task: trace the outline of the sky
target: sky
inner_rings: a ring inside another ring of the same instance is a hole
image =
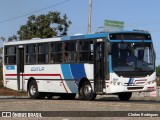
[[[61,13],[61,15],[67,14],[68,19],[72,21],[72,24],[69,29],[68,35],[79,34],[79,33],[83,34],[87,34],[88,18],[88,6],[89,0],[1,0],[0,7],[0,37],[2,36],[6,38],[13,35],[13,34],[17,34],[18,29],[19,30],[20,26],[25,24],[29,16],[33,14],[37,16],[42,14],[46,14],[51,11],[57,11]],[[160,0],[92,0],[92,9],[91,32],[95,33],[98,27],[103,27],[105,20],[113,20],[122,21],[125,23],[124,28],[126,30],[134,30],[132,29],[146,30],[150,32],[152,37],[154,46],[156,53],[156,65],[160,65],[160,44],[159,40],[160,36],[160,15],[159,13],[160,9],[159,4],[160,6]],[[0,40],[0,47],[4,43]]]

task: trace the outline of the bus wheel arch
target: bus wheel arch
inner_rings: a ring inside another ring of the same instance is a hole
[[[96,97],[96,95],[93,90],[90,82],[87,78],[84,78],[80,80],[78,89],[79,97],[80,99],[89,100],[94,100]]]
[[[27,85],[27,92],[29,92],[29,85],[31,82],[32,81],[37,81],[32,77],[31,76],[28,80]]]
[[[43,93],[38,92],[38,86],[36,81],[32,76],[28,81],[27,87],[28,95],[29,93],[30,98],[35,99],[44,99],[45,98],[45,94]]]
[[[78,86],[78,91],[79,93],[80,89],[85,81],[90,81],[86,78],[82,78],[79,83]]]

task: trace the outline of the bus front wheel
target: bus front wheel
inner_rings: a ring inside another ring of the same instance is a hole
[[[127,101],[131,98],[132,94],[132,92],[124,92],[122,93],[118,93],[118,96],[121,101]]]
[[[82,85],[80,89],[79,94],[80,98],[86,100],[94,100],[96,97],[96,95],[93,91],[91,85],[89,81],[85,81]]]

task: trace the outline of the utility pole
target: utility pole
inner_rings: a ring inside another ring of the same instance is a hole
[[[89,4],[88,15],[88,34],[91,33],[91,21],[92,9],[92,0],[89,0]]]

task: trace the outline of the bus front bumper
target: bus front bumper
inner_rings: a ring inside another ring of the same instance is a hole
[[[106,93],[112,93],[127,92],[149,92],[156,91],[157,86],[156,83],[157,82],[154,82],[150,84],[140,85],[142,86],[138,85],[140,86],[134,85],[129,85],[131,86],[127,85],[129,86],[125,85],[115,85],[111,84],[109,87],[108,92],[106,88]]]

